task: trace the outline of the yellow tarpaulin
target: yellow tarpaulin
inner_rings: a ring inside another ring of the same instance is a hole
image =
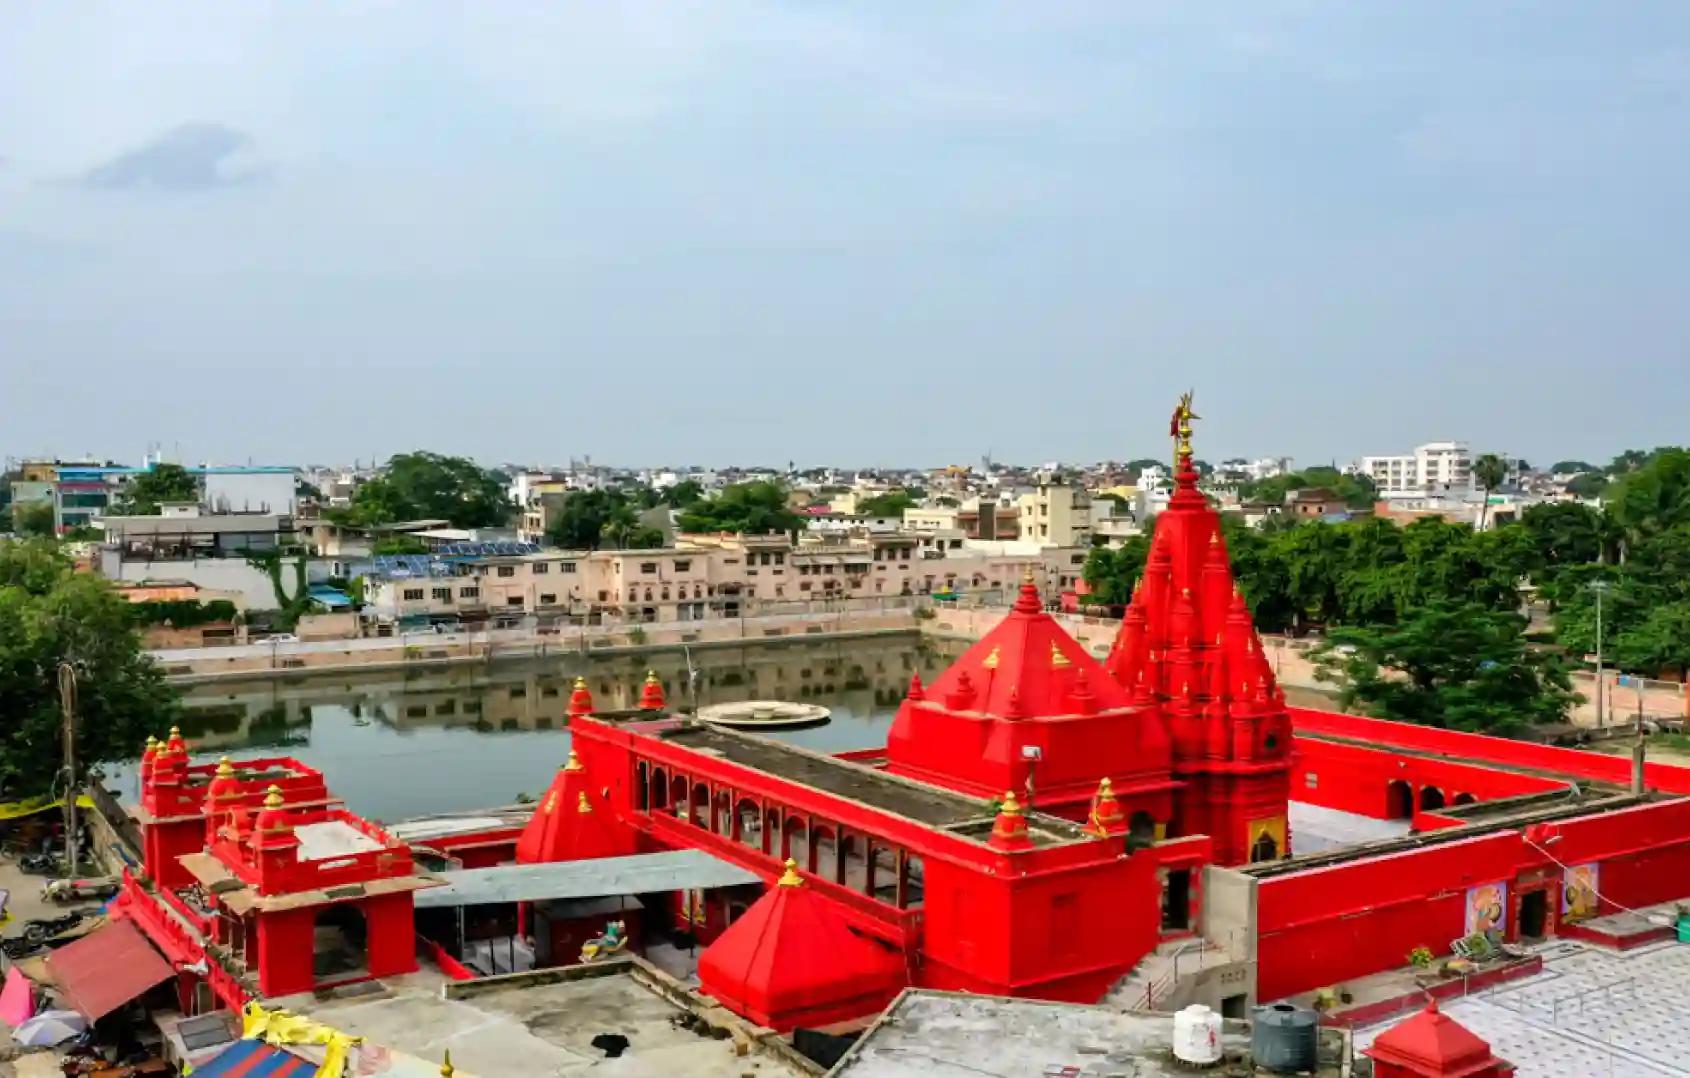
[[[0,821],[13,819],[36,814],[45,811],[62,807],[63,802],[62,798],[43,795],[38,797],[19,801],[0,802]],[[80,795],[77,800],[78,808],[93,809],[94,804],[91,798],[86,795]]]

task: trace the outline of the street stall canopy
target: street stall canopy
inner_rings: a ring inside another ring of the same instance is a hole
[[[52,952],[46,959],[46,965],[66,1004],[92,1022],[136,998],[173,975],[173,969],[131,922],[120,920],[110,922],[86,936]]]

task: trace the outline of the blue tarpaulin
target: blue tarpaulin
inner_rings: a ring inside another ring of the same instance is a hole
[[[257,1040],[244,1040],[236,1042],[211,1060],[196,1067],[193,1071],[194,1078],[305,1078],[316,1073],[318,1065],[284,1049],[272,1046]]]

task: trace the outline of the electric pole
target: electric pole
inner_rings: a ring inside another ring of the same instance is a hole
[[[75,744],[75,725],[77,698],[77,675],[71,663],[61,661],[57,668],[58,684],[62,716],[62,733],[65,777],[64,808],[66,835],[65,839],[66,879],[74,879],[77,871],[79,853],[77,803],[79,792],[76,779]]]

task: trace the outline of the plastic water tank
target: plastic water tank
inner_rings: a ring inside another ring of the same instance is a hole
[[[1318,1024],[1316,1011],[1281,1003],[1255,1009],[1251,1045],[1253,1060],[1258,1067],[1277,1072],[1301,1072],[1314,1070],[1317,1062],[1318,1042]]]
[[[1193,1004],[1175,1013],[1173,1023],[1173,1056],[1183,1062],[1200,1065],[1214,1064],[1222,1057],[1221,1039],[1221,1016],[1203,1004]]]

